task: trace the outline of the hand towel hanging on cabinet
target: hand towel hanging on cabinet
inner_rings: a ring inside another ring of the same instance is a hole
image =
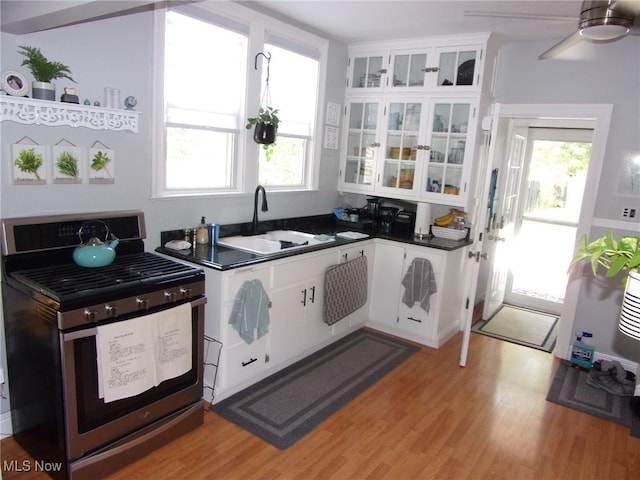
[[[402,285],[406,288],[402,300],[408,307],[413,307],[415,302],[419,302],[422,309],[429,314],[431,295],[437,292],[437,287],[433,270],[431,263],[428,259],[422,258],[414,258],[411,263],[402,281]]]
[[[229,322],[238,332],[240,336],[247,344],[251,344],[256,338],[256,332],[258,340],[268,332],[268,327],[270,322],[269,313],[270,300],[261,283],[258,279],[243,282],[237,293],[230,317]]]

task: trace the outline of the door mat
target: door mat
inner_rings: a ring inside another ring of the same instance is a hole
[[[312,430],[324,420],[388,373],[417,351],[420,347],[364,329],[359,330],[252,386],[212,406],[211,410],[280,449],[286,449]]]
[[[486,321],[481,320],[475,323],[472,328],[473,332],[481,334],[548,352],[552,352],[556,342],[559,317],[553,315],[504,304],[495,315]]]
[[[640,438],[640,416],[632,414],[631,401],[633,397],[612,395],[604,390],[587,385],[588,372],[571,366],[569,362],[563,362],[559,365],[547,395],[546,399],[551,402],[616,423],[626,426],[630,429],[630,435]]]

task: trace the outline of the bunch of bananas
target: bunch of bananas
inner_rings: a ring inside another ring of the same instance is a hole
[[[442,227],[446,227],[450,225],[456,217],[462,217],[467,216],[465,212],[451,207],[450,212],[445,215],[438,217],[434,218],[434,225]]]

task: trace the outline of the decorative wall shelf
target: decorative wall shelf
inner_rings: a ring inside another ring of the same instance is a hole
[[[138,133],[138,124],[139,112],[128,110],[87,106],[69,103],[47,101],[3,95],[0,99],[0,121],[11,121],[27,125],[61,126],[84,127],[96,130],[130,131],[134,133]]]

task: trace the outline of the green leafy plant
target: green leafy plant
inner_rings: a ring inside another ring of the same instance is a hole
[[[274,127],[276,134],[280,120],[277,114],[280,111],[271,107],[260,107],[258,116],[254,117],[250,117],[247,119],[246,130],[254,127],[258,124],[271,125]],[[271,143],[264,143],[262,148],[264,148],[266,160],[270,161],[274,151],[274,147],[276,146],[275,142]]]
[[[38,173],[38,169],[42,166],[43,162],[42,155],[35,152],[35,149],[31,148],[20,151],[15,161],[15,165],[17,166],[19,170],[26,173],[30,173],[34,174],[37,180],[40,180],[41,178]]]
[[[79,175],[78,161],[73,154],[68,151],[63,151],[58,157],[56,164],[59,171],[63,174],[77,179]]]
[[[594,276],[597,276],[598,265],[600,265],[607,269],[605,276],[607,278],[613,277],[619,273],[624,271],[629,272],[640,272],[640,236],[623,236],[616,240],[610,231],[608,233],[589,243],[586,234],[582,236],[579,241],[578,249],[569,267],[570,270],[583,260],[589,260]],[[627,275],[625,275],[622,281],[626,286]]]
[[[93,157],[91,163],[91,169],[97,171],[104,170],[110,178],[111,176],[107,166],[111,161],[107,154],[102,151],[98,151]]]
[[[49,82],[53,79],[60,78],[66,78],[74,82],[69,67],[59,62],[53,62],[48,60],[41,52],[39,48],[24,46],[19,46],[19,53],[26,56],[21,65],[29,68],[36,81],[41,82]]]
[[[266,107],[261,107],[259,110],[258,116],[254,117],[249,117],[247,120],[246,129],[250,129],[258,123],[262,123],[266,125],[273,125],[277,130],[279,121],[277,114],[280,111],[269,106]]]

